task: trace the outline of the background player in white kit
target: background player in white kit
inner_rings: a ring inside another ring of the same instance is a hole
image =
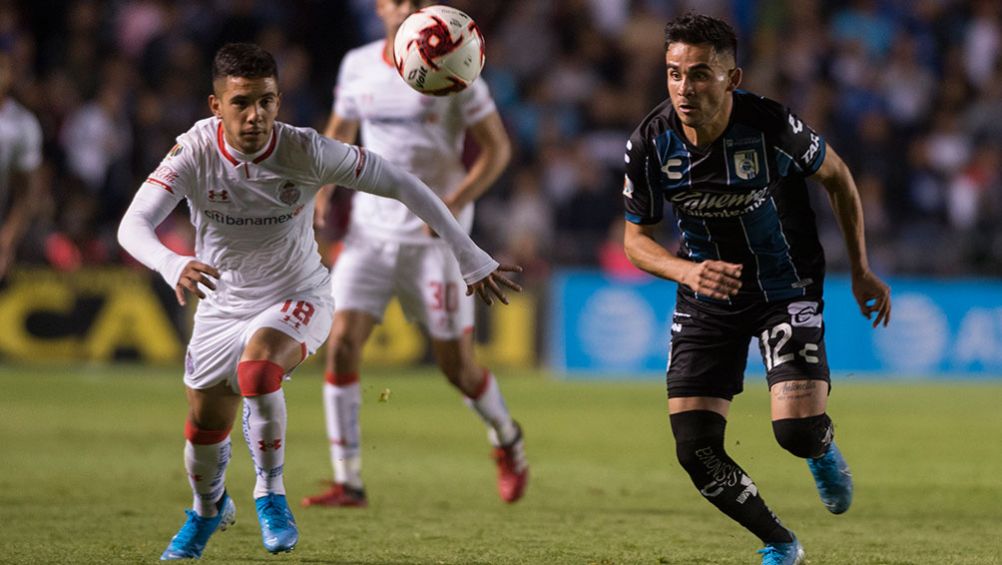
[[[528,475],[521,430],[509,414],[495,378],[475,361],[473,336],[474,306],[472,298],[464,297],[458,266],[444,245],[418,217],[397,202],[364,194],[355,194],[346,242],[333,270],[333,290],[336,311],[328,347],[323,396],[334,476],[331,489],[303,500],[303,506],[367,506],[361,475],[359,408],[361,403],[359,376],[362,348],[395,294],[408,318],[422,324],[429,332],[437,364],[487,426],[498,468],[498,493],[508,503],[521,498]],[[473,202],[488,189],[510,160],[510,143],[484,80],[476,81],[464,91],[445,97],[425,96],[406,86],[393,66],[393,39],[403,20],[422,4],[414,0],[376,0],[376,12],[384,24],[387,37],[348,52],[340,67],[333,111],[324,135],[352,144],[360,132],[363,146],[417,175],[439,195],[468,232],[473,222]],[[468,172],[461,162],[465,131],[470,130],[480,150]],[[327,195],[321,193],[318,217],[322,217]]]
[[[298,540],[298,530],[286,503],[283,479],[286,415],[281,381],[328,337],[332,314],[329,273],[321,264],[312,228],[314,196],[324,184],[337,183],[403,201],[435,227],[456,253],[471,292],[507,301],[498,284],[518,287],[495,271],[518,269],[500,266],[471,241],[443,204],[420,180],[362,149],[327,139],[314,131],[274,122],[280,103],[275,62],[271,54],[252,44],[229,44],[218,51],[213,63],[213,94],[208,98],[214,117],[199,121],[183,136],[138,191],[121,224],[118,238],[124,248],[146,265],[161,274],[184,305],[186,291],[203,298],[198,307],[184,375],[190,409],[185,428],[185,465],[194,494],[194,510],[162,555],[163,560],[198,558],[212,533],[233,523],[235,508],[225,489],[224,476],[231,451],[229,435],[239,402],[244,399],[243,429],[256,469],[255,501],[265,548],[272,553],[292,550]],[[187,199],[196,235],[196,258],[176,255],[158,241],[154,229],[182,199]]]
[[[38,121],[31,113],[9,95],[12,86],[14,66],[11,54],[0,47],[0,281],[4,278],[14,259],[17,248],[39,204],[44,201],[42,192],[45,188],[40,171],[42,159],[42,131]]]

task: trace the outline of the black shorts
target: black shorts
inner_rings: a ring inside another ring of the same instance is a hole
[[[708,396],[730,400],[743,390],[743,379],[751,337],[759,337],[762,358],[767,370],[767,381],[770,387],[779,382],[804,379],[821,380],[831,384],[824,343],[823,302],[819,297],[804,297],[773,303],[758,303],[739,307],[706,303],[679,292],[672,320],[670,361],[667,373],[668,397]]]

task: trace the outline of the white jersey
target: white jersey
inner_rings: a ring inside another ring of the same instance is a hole
[[[497,111],[484,80],[478,80],[459,93],[441,97],[422,95],[405,84],[393,66],[383,55],[385,41],[380,40],[352,50],[345,55],[340,68],[333,109],[336,116],[360,122],[360,143],[371,151],[416,175],[442,198],[452,192],[464,178],[466,171],[461,160],[466,129]],[[399,202],[364,194],[358,194],[354,197],[350,233],[406,243],[429,243],[436,240],[423,233],[423,222]],[[469,204],[457,217],[468,233],[473,224],[473,205]]]
[[[7,204],[11,191],[11,172],[27,173],[38,167],[42,160],[42,131],[38,121],[32,113],[10,97],[0,100],[0,222],[5,218]]]
[[[430,221],[454,251],[469,282],[481,280],[499,265],[471,241],[432,192],[415,178],[360,148],[331,140],[312,130],[275,122],[272,137],[256,155],[243,155],[226,142],[221,119],[209,118],[199,121],[186,133],[177,138],[177,144],[141,186],[120,225],[119,240],[125,249],[147,266],[159,272],[173,289],[191,258],[175,254],[156,240],[153,230],[183,198],[187,200],[196,234],[195,250],[198,260],[219,269],[221,276],[215,291],[209,291],[203,304],[234,315],[254,314],[288,296],[327,290],[330,274],[320,261],[312,225],[315,194],[325,184],[338,184],[402,200]]]

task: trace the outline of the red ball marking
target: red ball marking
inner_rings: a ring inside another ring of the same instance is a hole
[[[433,61],[456,50],[462,43],[462,36],[457,41],[452,41],[449,27],[445,22],[436,16],[430,16],[435,23],[427,26],[420,31],[417,38],[408,42],[408,48],[416,41],[419,54],[426,64],[434,70],[439,70],[438,65]]]

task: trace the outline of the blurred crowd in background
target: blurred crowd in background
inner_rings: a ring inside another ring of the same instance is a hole
[[[863,200],[872,265],[882,274],[991,275],[1002,271],[1002,2],[992,0],[455,0],[446,2],[474,16],[486,37],[487,65],[484,73],[513,141],[515,155],[508,171],[478,206],[475,236],[486,249],[526,266],[526,282],[542,282],[555,266],[598,266],[616,276],[638,276],[622,255],[622,186],[624,142],[646,113],[665,96],[663,25],[688,9],[723,17],[734,25],[739,35],[739,63],[745,71],[743,88],[783,101],[826,138],[853,169]],[[44,132],[44,174],[51,193],[20,250],[20,262],[69,269],[128,261],[114,240],[118,221],[136,189],[185,130],[208,114],[209,68],[214,50],[229,41],[256,41],[277,56],[283,97],[280,121],[324,129],[339,61],[348,49],[383,36],[371,0],[0,0],[0,46],[14,54],[14,96],[38,116]],[[821,186],[811,186],[831,270],[845,269],[844,248]],[[183,206],[160,230],[167,245],[190,254],[191,236]],[[672,221],[665,221],[665,241],[674,237]]]

